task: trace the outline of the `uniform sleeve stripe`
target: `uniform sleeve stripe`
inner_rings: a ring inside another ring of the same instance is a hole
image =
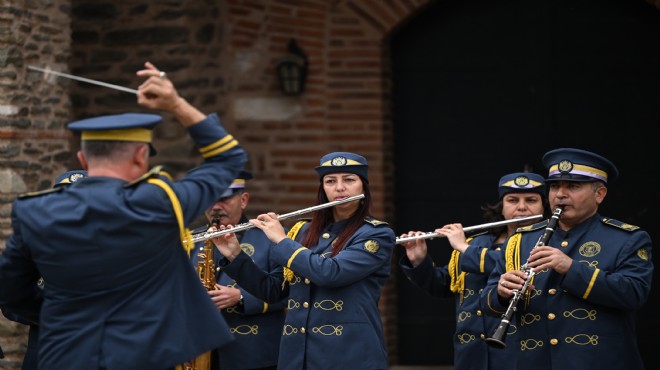
[[[206,153],[202,153],[202,157],[207,158],[212,157],[227,151],[238,145],[238,141],[234,140],[229,143],[223,146],[212,151]]]
[[[488,248],[483,248],[481,253],[480,262],[480,272],[482,273],[486,272],[484,271],[485,267],[485,258],[487,251]]]
[[[589,283],[589,285],[582,298],[585,299],[588,297],[596,281],[597,276],[599,273],[600,269],[596,269],[594,272],[592,277]]]
[[[287,268],[291,268],[291,265],[294,259],[297,255],[297,254],[303,250],[308,249],[304,247],[302,247],[298,249],[292,254],[287,263]]]
[[[215,142],[205,146],[199,149],[200,153],[205,153],[209,151],[213,150],[218,147],[222,146],[226,144],[234,139],[232,135],[228,135],[223,138]]]

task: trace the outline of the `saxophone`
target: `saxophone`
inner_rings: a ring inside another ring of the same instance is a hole
[[[214,253],[215,246],[210,239],[204,241],[204,245],[201,251],[198,253],[197,268],[198,275],[203,286],[209,291],[215,289],[215,276]],[[182,369],[185,370],[210,370],[211,368],[212,353],[210,351],[200,355],[194,359],[183,364]],[[211,221],[211,225],[217,228],[219,224],[219,220],[217,217],[213,217]]]

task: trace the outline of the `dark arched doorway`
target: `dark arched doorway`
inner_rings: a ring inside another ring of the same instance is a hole
[[[622,175],[620,180],[612,184],[601,213],[645,228],[657,242],[660,238],[660,217],[654,212],[660,205],[660,192],[651,180],[658,168],[657,140],[651,131],[660,119],[660,11],[642,0],[534,1],[470,1],[450,0],[435,2],[392,35],[390,46],[393,60],[393,113],[395,141],[396,193],[396,231],[416,230],[429,231],[451,221],[472,225],[483,223],[479,206],[497,199],[496,182],[502,174],[527,169],[545,174],[540,162],[543,152],[558,147],[579,147],[605,155],[616,163]],[[452,335],[454,328],[453,300],[428,297],[407,282],[397,270],[400,364],[417,365],[448,365],[452,363]],[[652,312],[660,306],[660,294],[656,288],[639,316],[639,336],[653,336],[660,330],[660,319]],[[435,261],[445,264],[451,249],[446,240],[432,240],[430,246]],[[659,363],[650,342],[640,341],[640,348],[649,369]],[[403,251],[398,248],[395,257],[397,261]]]

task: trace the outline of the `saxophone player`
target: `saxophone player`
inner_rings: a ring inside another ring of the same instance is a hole
[[[212,369],[229,370],[249,369],[272,370],[276,369],[279,351],[279,346],[285,314],[285,300],[270,304],[245,291],[220,268],[216,268],[214,286],[208,293],[215,306],[222,314],[235,338],[234,342],[217,350],[212,353]],[[212,225],[215,219],[222,226],[243,224],[248,222],[245,212],[251,196],[246,189],[246,183],[254,177],[251,172],[243,170],[214,204],[206,210],[205,215]],[[269,251],[274,245],[260,229],[254,228],[237,233],[241,248],[262,270],[281,276],[283,268],[269,258]],[[213,255],[213,266],[219,266],[223,257],[217,250]],[[195,267],[199,262],[199,253],[192,253],[191,257]],[[197,244],[197,250],[203,247],[204,241]],[[213,243],[209,239],[205,243]]]
[[[507,307],[508,300],[522,287],[528,276],[519,269],[525,261],[534,274],[529,294],[517,307],[514,317],[518,323],[517,341],[508,344],[516,349],[517,369],[554,370],[578,369],[639,370],[644,368],[637,344],[635,318],[636,313],[647,301],[651,287],[653,268],[651,250],[652,244],[649,234],[638,227],[600,214],[599,209],[607,194],[609,184],[618,177],[619,171],[612,162],[599,154],[575,148],[559,148],[546,153],[541,160],[548,171],[549,201],[553,209],[563,209],[553,233],[546,245],[536,246],[536,242],[543,233],[548,221],[522,228],[507,240],[505,249],[482,294],[484,309],[492,314],[501,315]]]

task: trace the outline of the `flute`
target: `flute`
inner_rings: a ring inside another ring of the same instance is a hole
[[[282,220],[308,213],[357,200],[363,199],[366,196],[363,194],[357,195],[334,201],[329,202],[280,215],[278,215],[277,220]],[[195,234],[191,237],[193,243],[206,240],[220,236],[225,234],[239,232],[255,227],[254,225],[248,222],[242,224],[236,225],[231,228],[212,232],[204,232]]]
[[[506,348],[505,338],[507,334],[509,325],[513,315],[516,311],[519,300],[526,294],[528,290],[535,273],[532,269],[528,267],[528,262],[526,262],[520,269],[528,274],[528,276],[520,290],[514,290],[506,312],[502,316],[501,321],[492,337],[486,338],[485,342],[490,345],[497,348]],[[535,248],[547,244],[555,229],[563,209],[561,206],[555,209],[543,233],[533,248]]]
[[[497,227],[513,223],[525,222],[526,221],[541,219],[544,216],[540,215],[531,216],[500,221],[471,226],[463,228],[464,232],[478,231],[479,230]],[[399,244],[419,239],[432,239],[438,237],[443,237],[444,235],[434,232],[427,232],[419,235],[401,238],[396,238],[396,243]]]

